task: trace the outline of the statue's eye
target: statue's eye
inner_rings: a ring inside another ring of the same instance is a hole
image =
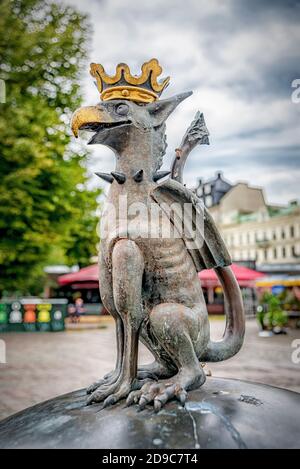
[[[123,116],[128,114],[129,110],[129,106],[125,104],[119,104],[120,105],[116,106],[116,109],[115,110],[117,114],[122,115],[123,115]]]

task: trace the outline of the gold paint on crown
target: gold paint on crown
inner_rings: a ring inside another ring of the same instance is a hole
[[[121,63],[117,65],[115,75],[111,76],[107,75],[102,65],[100,64],[91,63],[91,68],[90,73],[96,80],[101,99],[105,101],[113,99],[124,99],[131,100],[136,102],[149,103],[157,100],[164,89],[169,83],[170,77],[165,78],[160,84],[157,80],[158,76],[162,73],[162,69],[157,59],[152,59],[149,61],[144,63],[141,68],[142,72],[140,76],[132,76],[127,64]],[[122,79],[127,83],[125,84],[119,84]],[[112,86],[104,87],[103,84]]]

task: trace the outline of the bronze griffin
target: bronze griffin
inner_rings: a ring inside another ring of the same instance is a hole
[[[182,183],[183,166],[190,151],[198,144],[208,143],[208,133],[203,116],[198,112],[175,153],[171,171],[160,171],[166,147],[165,123],[168,117],[181,102],[193,93],[188,92],[163,100],[159,99],[161,93],[168,84],[168,78],[159,83],[157,79],[162,70],[155,58],[143,65],[140,77],[132,76],[127,64],[118,64],[115,76],[108,76],[100,64],[91,64],[91,74],[95,78],[102,100],[98,105],[78,109],[72,117],[72,130],[76,137],[80,128],[94,132],[89,144],[102,144],[113,150],[116,158],[116,169],[110,173],[96,173],[103,179],[111,184],[102,215],[102,224],[105,234],[101,240],[101,253],[99,257],[101,300],[115,320],[117,339],[117,362],[114,370],[88,388],[88,404],[103,401],[103,408],[127,397],[127,406],[137,402],[141,409],[152,403],[157,412],[169,400],[175,397],[184,405],[188,391],[204,384],[206,376],[199,362],[226,360],[236,354],[242,346],[245,326],[242,300],[238,284],[230,268],[231,258],[210,215],[197,196]],[[214,268],[222,285],[226,303],[226,326],[223,339],[218,342],[211,342],[207,310],[198,276],[199,270]],[[156,358],[152,364],[138,368],[138,345],[140,339]],[[149,236],[149,217],[158,208],[160,213],[152,227]],[[144,208],[143,217],[140,210],[129,210],[136,204]],[[120,209],[120,203],[126,199],[127,209]],[[184,213],[184,227],[181,231]]]

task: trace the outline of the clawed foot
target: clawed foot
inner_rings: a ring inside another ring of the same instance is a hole
[[[178,399],[182,406],[184,406],[186,401],[187,396],[187,392],[184,387],[177,383],[171,381],[167,382],[150,383],[146,383],[140,390],[136,391],[132,391],[127,398],[126,405],[129,406],[133,404],[138,404],[141,411],[145,408],[147,404],[153,403],[154,409],[157,412],[164,406],[166,402],[174,398]]]
[[[106,382],[100,386],[98,386],[95,390],[91,392],[87,400],[87,405],[103,402],[103,408],[113,404],[124,398],[126,398],[130,392],[135,391],[140,389],[149,382],[149,378],[143,379],[136,379],[131,383],[121,383],[117,380],[113,383],[108,383]],[[92,388],[93,385],[89,387]],[[150,381],[153,382],[153,380]]]
[[[155,412],[157,412],[171,399],[176,398],[184,407],[187,397],[187,390],[196,388],[204,384],[206,377],[201,368],[196,372],[187,372],[186,374],[180,373],[168,380],[163,380],[156,383],[150,382],[146,383],[140,390],[132,391],[129,395],[126,402],[127,406],[134,404],[138,404],[140,410],[143,410],[147,404],[153,404]]]
[[[93,392],[89,397],[87,401],[87,405],[94,403],[103,402],[102,409],[116,403],[120,400],[127,397],[131,391],[133,387],[129,384],[125,383],[119,387],[116,385],[111,387],[105,391],[99,389]]]
[[[87,394],[91,394],[96,390],[101,387],[104,386],[104,388],[111,385],[116,382],[119,376],[119,371],[115,370],[114,370],[107,374],[101,379],[93,383],[87,388],[86,392]]]
[[[205,382],[206,378],[205,374],[199,366],[199,371],[176,374],[173,378],[159,381],[134,379],[133,383],[116,381],[115,383],[109,385],[103,384],[91,393],[87,401],[87,405],[95,403],[103,402],[102,409],[108,406],[116,403],[122,399],[127,398],[126,405],[138,404],[141,411],[149,404],[153,404],[156,413],[170,400],[176,398],[184,407],[187,397],[187,390],[196,388],[200,386]]]
[[[104,380],[104,382],[100,382],[95,383],[88,388],[87,392],[89,396],[87,400],[87,405],[89,405],[93,403],[98,403],[104,401],[107,397],[111,395],[116,391],[118,387],[117,380],[113,381],[111,380]],[[101,383],[98,385],[96,384]]]
[[[175,373],[173,373],[169,370],[156,362],[152,363],[154,364],[149,365],[145,365],[139,368],[137,374],[137,379],[142,383],[139,388],[147,381],[152,380],[156,381],[160,378],[166,378],[171,376]],[[101,379],[93,383],[87,388],[86,393],[91,394],[98,389],[103,387],[105,390],[109,386],[113,385],[118,379],[120,374],[119,370],[113,370]]]

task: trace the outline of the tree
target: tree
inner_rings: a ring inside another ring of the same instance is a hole
[[[72,264],[76,261],[74,253],[78,253],[80,265],[87,264],[96,251],[97,238],[96,231],[97,218],[96,214],[98,190],[88,190],[86,165],[87,155],[81,146],[72,147],[69,126],[71,113],[81,104],[80,82],[79,77],[85,64],[90,28],[86,17],[70,7],[50,1],[30,0],[3,0],[1,4],[0,31],[0,78],[5,80],[7,93],[6,104],[0,104],[0,262],[1,269],[0,289],[25,293],[38,293],[42,285],[43,267],[55,246],[62,248],[67,262]]]

